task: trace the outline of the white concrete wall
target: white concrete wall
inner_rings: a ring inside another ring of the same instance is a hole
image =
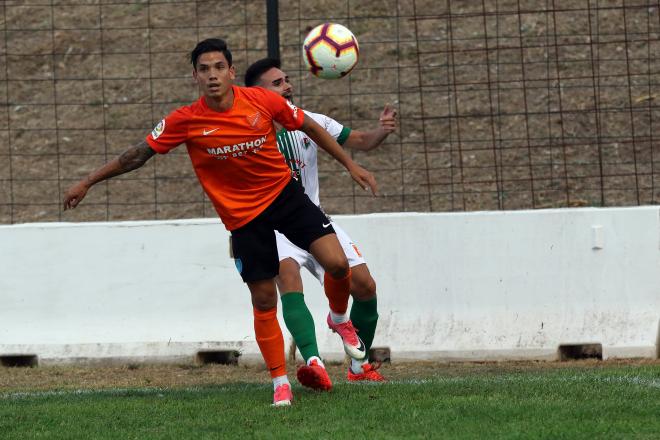
[[[380,320],[374,345],[390,347],[393,358],[440,359],[555,359],[560,343],[602,343],[604,357],[657,357],[660,313],[660,207],[579,209],[435,214],[385,214],[335,217],[360,247],[378,284]],[[185,221],[16,225],[0,226],[0,354],[38,354],[41,364],[106,359],[190,360],[198,350],[239,349],[245,360],[260,359],[253,333],[250,297],[228,255],[228,233],[217,219]],[[321,352],[328,358],[342,357],[339,339],[324,326],[327,303],[316,280],[306,275],[306,299],[314,315]]]

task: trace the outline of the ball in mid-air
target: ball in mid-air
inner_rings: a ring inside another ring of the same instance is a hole
[[[334,23],[324,23],[312,29],[306,37],[303,44],[303,58],[307,67],[311,73],[320,78],[327,79],[336,79],[346,76],[357,64],[359,57],[359,48],[357,40],[351,31],[342,25]]]

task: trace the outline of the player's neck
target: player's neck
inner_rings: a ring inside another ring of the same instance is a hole
[[[276,130],[277,131],[279,132],[283,127],[283,126],[274,120],[273,119],[273,124]]]
[[[205,101],[207,106],[211,109],[215,111],[222,112],[229,110],[233,105],[234,98],[234,94],[233,87],[230,87],[228,91],[223,95],[219,97],[214,97],[204,96]]]

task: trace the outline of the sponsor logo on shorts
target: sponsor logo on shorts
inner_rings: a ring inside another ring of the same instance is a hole
[[[243,266],[242,261],[240,258],[235,258],[234,261],[237,269],[240,275],[242,272]]]

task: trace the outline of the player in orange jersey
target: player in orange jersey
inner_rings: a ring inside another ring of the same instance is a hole
[[[274,230],[278,230],[299,247],[308,251],[315,257],[329,276],[331,287],[327,293],[331,309],[348,307],[351,268],[328,218],[305,194],[300,184],[296,182],[277,147],[273,121],[290,130],[301,130],[343,165],[358,184],[376,195],[376,183],[373,175],[355,163],[326,131],[292,104],[277,94],[261,88],[244,88],[233,85],[235,74],[231,53],[222,39],[208,39],[198,43],[191,53],[193,74],[202,95],[194,104],[178,108],[163,119],[146,138],[69,188],[64,197],[64,209],[75,208],[94,184],[141,167],[156,153],[164,154],[181,144],[185,144],[198,179],[232,237],[232,249],[238,271],[251,292],[256,340],[273,379],[274,389],[274,406],[290,405],[293,398],[286,372],[283,337],[276,315],[277,296],[274,278],[278,273],[279,262]],[[315,380],[323,390],[332,386]]]

